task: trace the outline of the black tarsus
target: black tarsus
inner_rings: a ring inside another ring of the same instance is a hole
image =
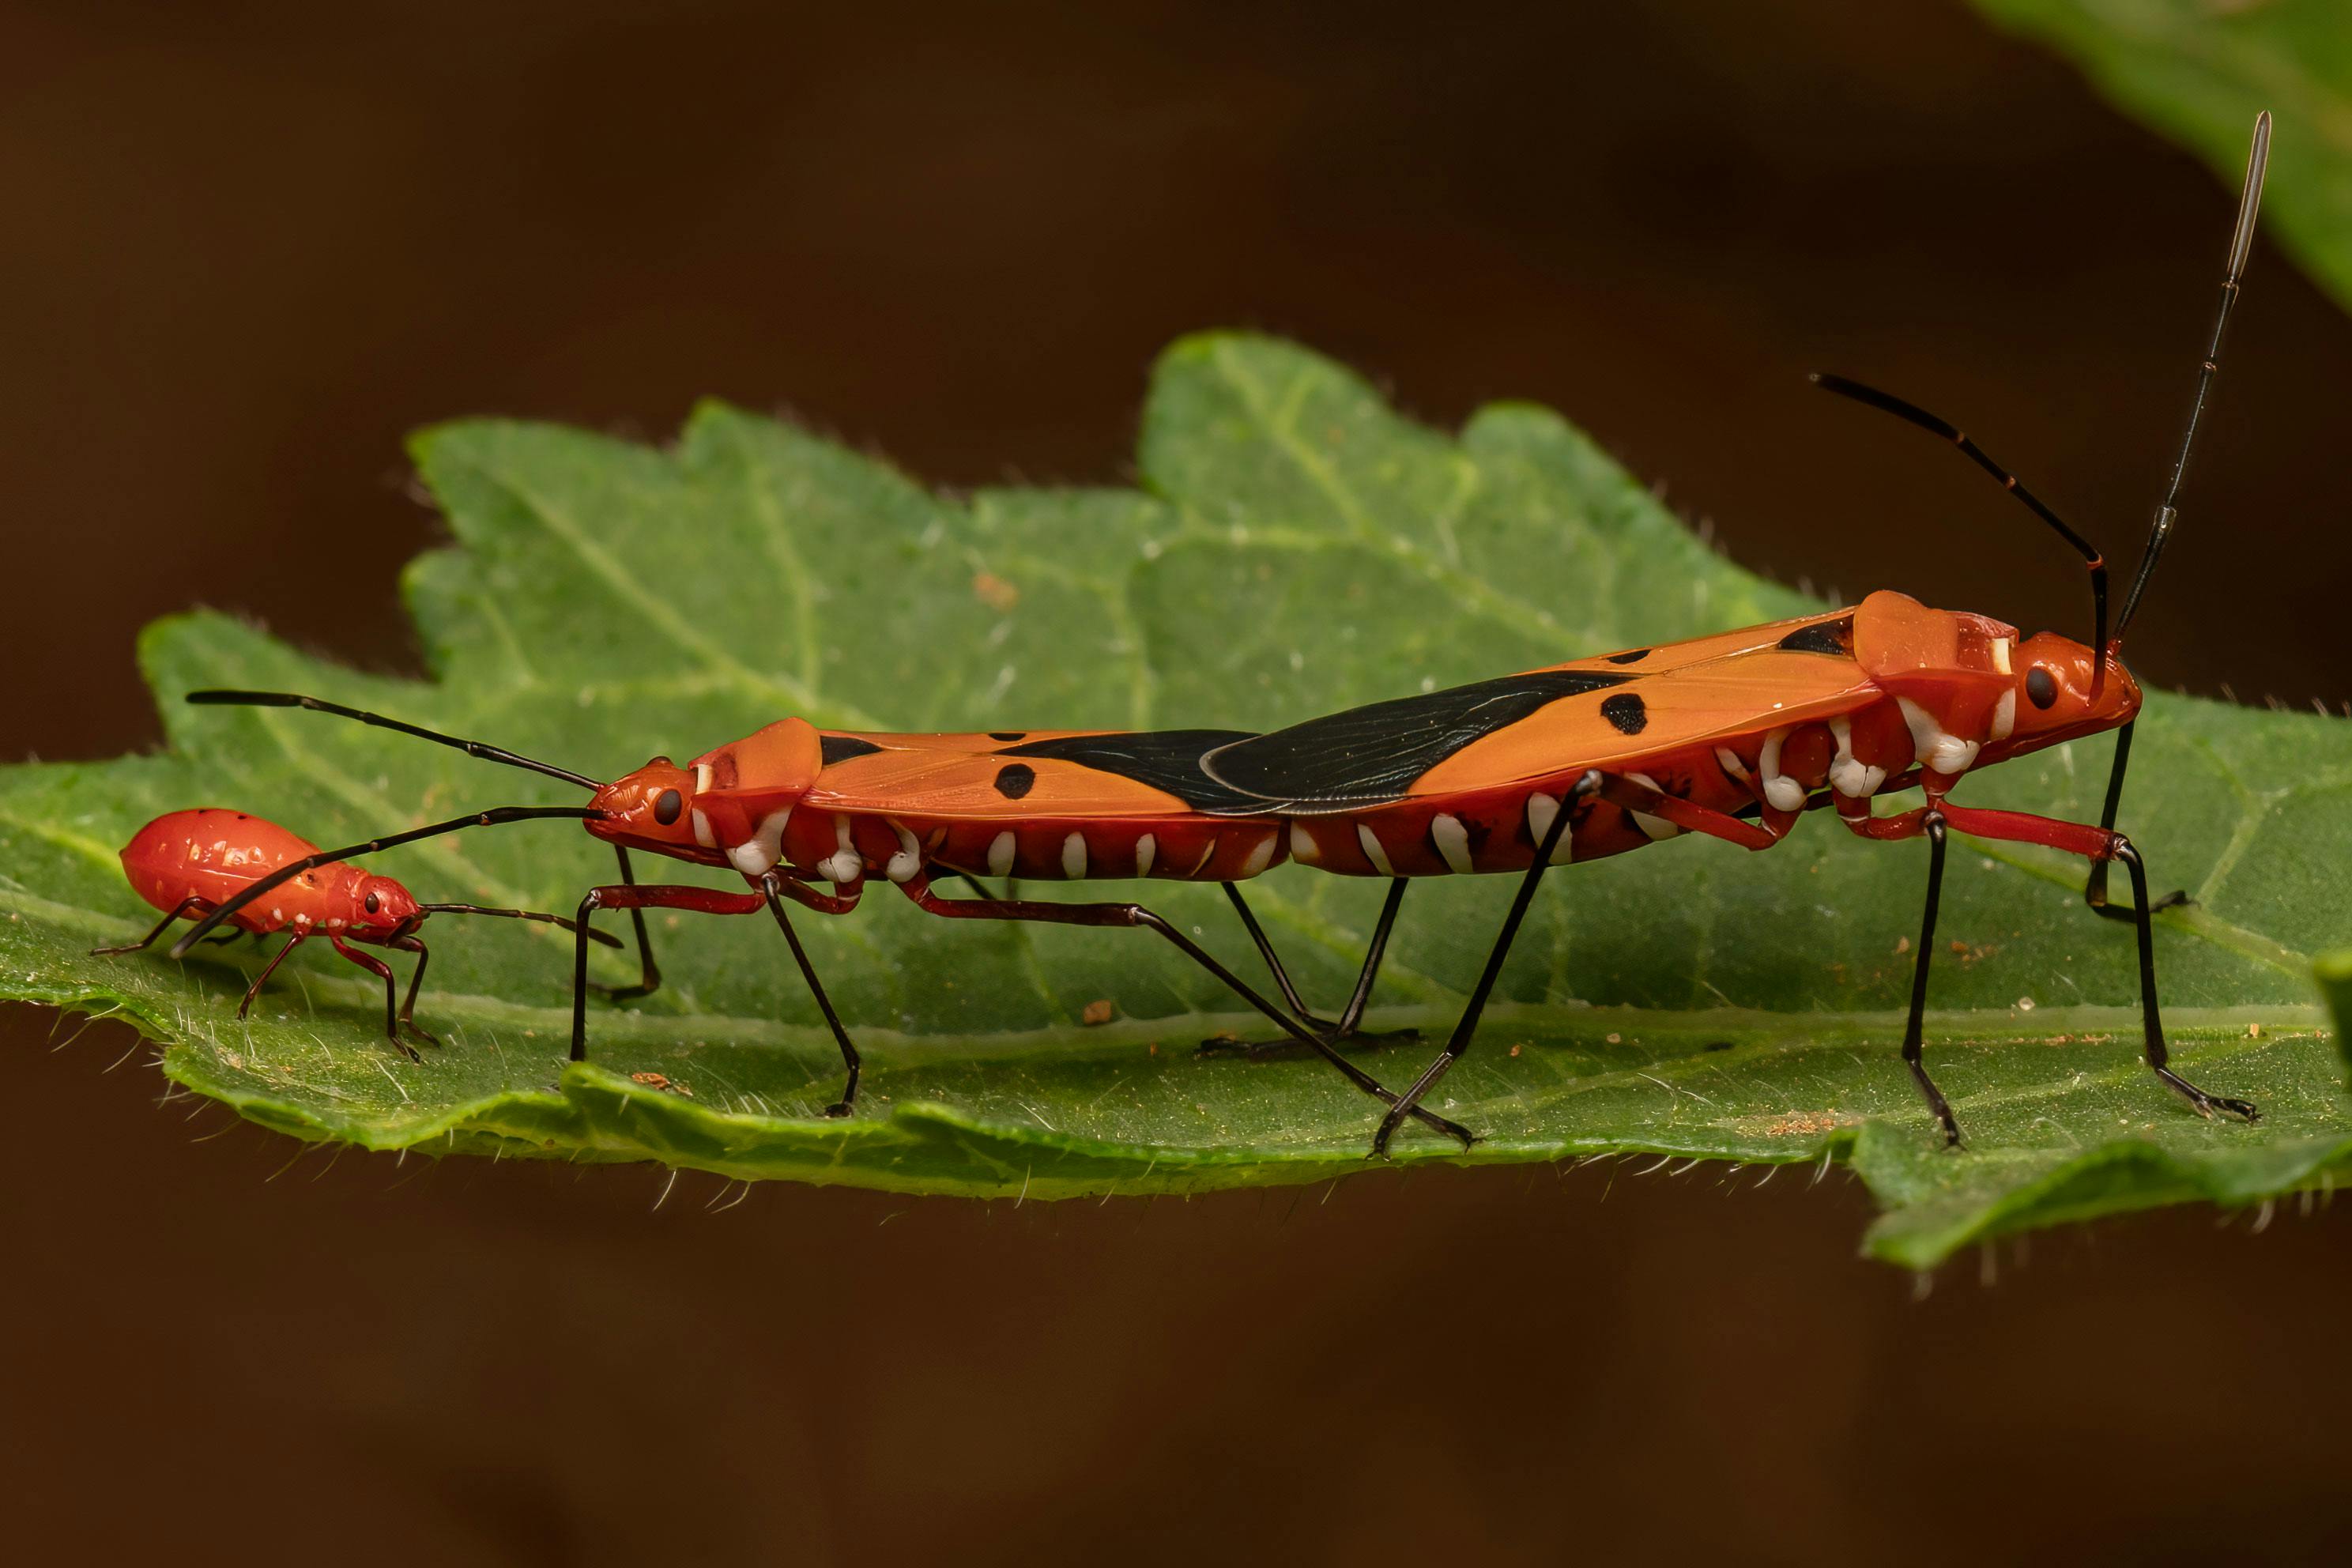
[[[1375,982],[1409,879],[1399,877],[1391,879],[1352,994],[1337,1021],[1319,1018],[1305,1002],[1235,883],[1221,884],[1283,994],[1299,1019],[1334,1044],[1358,1036],[1358,1028]],[[1244,1042],[1224,1037],[1202,1042],[1201,1049],[1206,1055],[1236,1050],[1254,1058],[1295,1054],[1304,1047],[1292,1037],[1268,1042]],[[1409,1028],[1390,1032],[1381,1038],[1418,1037],[1420,1030]]]
[[[827,1118],[845,1118],[854,1112],[863,1061],[828,996],[786,912],[779,891],[781,875],[772,868],[762,877],[761,885],[767,904],[774,917],[838,1047],[845,1065],[847,1079],[840,1099],[821,1112]]]
[[[1930,844],[1930,867],[1902,1051],[1904,1060],[1927,1103],[1943,1130],[1947,1148],[1958,1148],[1961,1137],[1948,1100],[1924,1066],[1924,1016],[1947,852],[1948,826],[1943,814],[1930,807],[1923,820],[1923,830]]]
[[[1328,1061],[1358,1089],[1394,1108],[1400,1098],[1342,1055],[1313,1029],[1284,1013],[1163,917],[1139,904],[1106,902],[1064,903],[1013,900],[966,900],[943,898],[926,884],[909,883],[903,886],[921,909],[944,916],[1150,930],[1162,937],[1246,1003]],[[1458,1140],[1465,1150],[1476,1141],[1474,1133],[1447,1119],[1418,1107],[1406,1106],[1391,1112],[1398,1119],[1408,1112],[1433,1129]]]
[[[2190,411],[2164,498],[2157,511],[2137,571],[2115,628],[2118,646],[2131,622],[2177,519],[2177,507],[2191,450],[2219,364],[2226,326],[2239,295],[2242,275],[2249,260],[2267,163],[2272,120],[2266,110],[2257,116],[2217,310],[2206,351],[2201,360]]]
[[[1389,1142],[1407,1113],[1420,1114],[1421,1100],[1465,1050],[1538,886],[1577,806],[1601,788],[1602,776],[1599,770],[1589,770],[1570,791],[1536,849],[1470,999],[1441,1053],[1391,1107],[1375,1133],[1370,1157],[1386,1158]]]
[[[592,791],[601,786],[597,780],[484,742],[457,737],[373,712],[299,693],[224,689],[208,689],[186,693],[185,700],[190,704],[299,708],[338,715],[458,749],[478,759],[497,762],[544,774]]]
[[[2146,1059],[2159,1079],[2209,1121],[2217,1110],[2252,1124],[2261,1119],[2258,1108],[2247,1101],[2208,1094],[2168,1067],[2168,1047],[2162,1030],[2155,967],[2152,919],[2145,865],[2134,844],[2118,835],[2113,847],[2114,858],[2126,865],[2133,885]]]
[[[309,870],[415,841],[470,827],[494,826],[510,822],[551,818],[592,819],[604,814],[586,807],[508,806],[485,811],[305,858],[274,870],[211,910],[176,942],[169,956],[182,959],[207,931],[282,884]]]
[[[1970,460],[1993,478],[2082,555],[2089,573],[2094,598],[2094,635],[2090,646],[2095,654],[2107,646],[2108,574],[2103,553],[1958,428],[1939,416],[1889,393],[1840,375],[1817,372],[1809,378],[1821,388],[1892,415],[1952,443]],[[2094,665],[2094,699],[2104,682],[2104,661]]]
[[[191,896],[167,913],[138,942],[128,944],[89,949],[89,956],[114,956],[142,951],[156,940],[176,921],[188,914],[191,910],[201,910],[209,907],[204,900]]]

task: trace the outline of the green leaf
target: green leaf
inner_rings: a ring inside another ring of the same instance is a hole
[[[2263,224],[2339,301],[2352,309],[2352,8],[2339,0],[2277,0],[2236,4],[2210,0],[1974,0],[1985,16],[2070,58],[2117,105],[2201,155],[2233,191],[2242,174],[2255,113],[2268,108],[2276,120]]]
[[[237,1024],[252,949],[89,959],[152,920],[116,869],[114,848],[155,813],[205,803],[255,810],[331,845],[495,805],[572,799],[558,783],[312,713],[184,707],[179,694],[205,684],[301,689],[496,742],[605,778],[658,752],[687,757],[793,711],[825,724],[905,728],[1278,724],[1358,701],[1799,612],[1811,603],[1715,557],[1583,437],[1542,409],[1492,407],[1453,439],[1400,419],[1352,374],[1279,342],[1202,336],[1162,361],[1144,419],[1142,492],[1000,489],[944,500],[867,459],[730,407],[706,405],[667,453],[549,426],[473,422],[427,433],[415,450],[458,544],[416,562],[406,585],[436,679],[416,684],[341,670],[213,615],[161,623],[141,647],[171,736],[165,755],[0,772],[0,970],[7,994],[125,1017],[159,1040],[172,1078],[293,1135],[385,1148],[542,1153],[928,1192],[1054,1196],[1302,1182],[1360,1170],[1375,1107],[1318,1062],[1195,1058],[1202,1037],[1252,1023],[1216,985],[1138,931],[981,927],[928,918],[879,886],[853,916],[799,922],[869,1062],[865,1108],[847,1124],[813,1120],[839,1082],[835,1053],[770,922],[677,914],[653,921],[668,985],[641,1004],[593,1006],[592,1062],[566,1066],[567,940],[549,929],[443,918],[421,1015],[447,1043],[413,1066],[383,1047],[377,983],[311,944]],[[2352,821],[2352,725],[2157,697],[2143,721],[2126,819],[2159,878],[2199,900],[2160,918],[2168,1019],[2186,1071],[2266,1109],[2260,1127],[2205,1124],[2164,1092],[2138,1060],[2131,934],[2083,908],[2079,866],[2035,850],[1960,843],[1946,895],[1929,1056],[1970,1135],[1965,1152],[1942,1152],[1896,1055],[1926,851],[1861,843],[1819,819],[1769,856],[1689,837],[1549,877],[1473,1052],[1442,1086],[1443,1109],[1483,1131],[1481,1163],[1630,1152],[1800,1165],[1850,1159],[1888,1207],[1869,1243],[1883,1257],[1925,1265],[1973,1237],[2191,1196],[2237,1204],[2327,1177],[2352,1138],[2308,956],[2344,939],[2336,875]],[[568,910],[613,862],[577,829],[540,822],[442,838],[382,858],[422,896]],[[1374,1021],[1443,1035],[1513,891],[1509,878],[1426,880],[1408,898]],[[1312,998],[1342,997],[1382,889],[1294,865],[1252,892]],[[1972,778],[1967,799],[2095,819],[2108,752],[2101,740]],[[1257,965],[1214,889],[1136,888],[1246,974]],[[1426,1042],[1364,1058],[1391,1081],[1418,1069]],[[1457,1159],[1450,1144],[1415,1131],[1398,1145],[1405,1162]],[[1078,1022],[1101,999],[1118,1021]]]

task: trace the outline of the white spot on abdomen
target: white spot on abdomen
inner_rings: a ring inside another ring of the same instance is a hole
[[[1146,833],[1138,840],[1135,852],[1136,876],[1139,878],[1149,877],[1156,857],[1156,841],[1154,836]]]
[[[1780,772],[1780,762],[1783,744],[1791,731],[1787,727],[1769,731],[1761,744],[1757,770],[1761,778],[1763,792],[1768,805],[1781,812],[1795,812],[1802,808],[1806,791],[1800,782]]]
[[[1528,797],[1526,807],[1528,826],[1538,852],[1561,807],[1559,801],[1547,795],[1537,793]],[[1552,847],[1549,864],[1567,864],[1571,857],[1573,829],[1563,826],[1559,842]]]
[[[1944,730],[1939,719],[1908,698],[1897,698],[1899,706],[1914,740],[1916,761],[1937,773],[1954,776],[1967,770],[1975,762],[1982,742],[1963,739]]]
[[[903,884],[912,879],[921,868],[922,859],[919,844],[910,831],[897,823],[891,823],[892,827],[898,837],[900,848],[889,858],[886,867],[886,874],[893,883]]]
[[[1290,844],[1292,858],[1302,864],[1312,865],[1319,862],[1319,848],[1314,837],[1303,823],[1294,822],[1289,826]]]
[[[1082,879],[1086,876],[1088,861],[1087,847],[1082,834],[1073,832],[1066,836],[1062,847],[1061,862],[1065,877],[1074,879]]]
[[[1010,829],[999,833],[992,841],[987,853],[987,869],[992,876],[1002,878],[1010,875],[1013,865],[1015,850],[1015,835]]]
[[[1439,854],[1451,870],[1457,874],[1469,875],[1475,870],[1470,856],[1467,832],[1464,824],[1453,815],[1441,814],[1433,818],[1430,828],[1431,838]]]
[[[773,867],[781,858],[782,838],[792,811],[789,806],[764,819],[752,839],[726,850],[728,858],[740,873],[750,879],[758,879]],[[695,813],[698,834],[702,829],[702,814]]]
[[[1277,841],[1277,835],[1268,832],[1250,851],[1239,871],[1239,879],[1252,878],[1264,872],[1269,867]]]
[[[1392,878],[1397,874],[1385,850],[1369,825],[1359,823],[1358,834],[1360,846],[1370,862],[1381,876]]]
[[[1885,779],[1885,768],[1863,764],[1852,751],[1851,721],[1843,715],[1829,719],[1829,726],[1836,742],[1837,752],[1828,770],[1829,782],[1839,794],[1854,798],[1866,798],[1874,795]]]

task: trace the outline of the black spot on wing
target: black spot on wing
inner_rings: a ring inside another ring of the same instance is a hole
[[[1632,665],[1646,658],[1654,650],[1644,647],[1608,656],[1607,662],[1617,665]]]
[[[1223,815],[1250,815],[1266,811],[1267,803],[1233,789],[1204,772],[1202,758],[1213,749],[1251,739],[1251,732],[1216,730],[1122,732],[1056,738],[1007,748],[995,755],[1065,761],[1124,777],[1171,795],[1193,809]]]
[[[824,734],[821,738],[822,765],[829,766],[849,759],[878,752],[881,748],[873,742],[845,735]]]
[[[1850,615],[1832,620],[1804,626],[1783,637],[1776,646],[1780,649],[1849,656],[1853,653],[1853,617]]]
[[[1025,796],[1034,785],[1036,776],[1035,770],[1026,763],[1016,763],[1006,765],[1000,770],[993,781],[994,789],[1006,799],[1017,800]]]
[[[991,739],[1002,742],[1019,742],[1025,738],[1026,731],[992,731],[988,733]]]
[[[1646,703],[1638,693],[1617,693],[1604,700],[1600,706],[1601,712],[1614,727],[1626,735],[1639,734],[1647,725]]]
[[[1635,677],[1585,670],[1549,670],[1527,673],[1360,707],[1220,747],[1202,760],[1209,775],[1265,808],[1271,803],[1307,815],[1399,799],[1421,775],[1471,742],[1523,720],[1556,700],[1622,685]]]

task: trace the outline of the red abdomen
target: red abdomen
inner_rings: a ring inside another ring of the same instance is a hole
[[[223,903],[272,870],[318,852],[317,847],[268,820],[225,808],[199,808],[165,814],[141,829],[121,852],[121,861],[131,889],[158,910],[171,911],[193,896],[211,905]],[[289,923],[298,903],[306,909],[319,895],[320,868],[294,879],[284,888],[285,900],[265,900],[232,917],[231,923],[249,931],[268,932]]]

